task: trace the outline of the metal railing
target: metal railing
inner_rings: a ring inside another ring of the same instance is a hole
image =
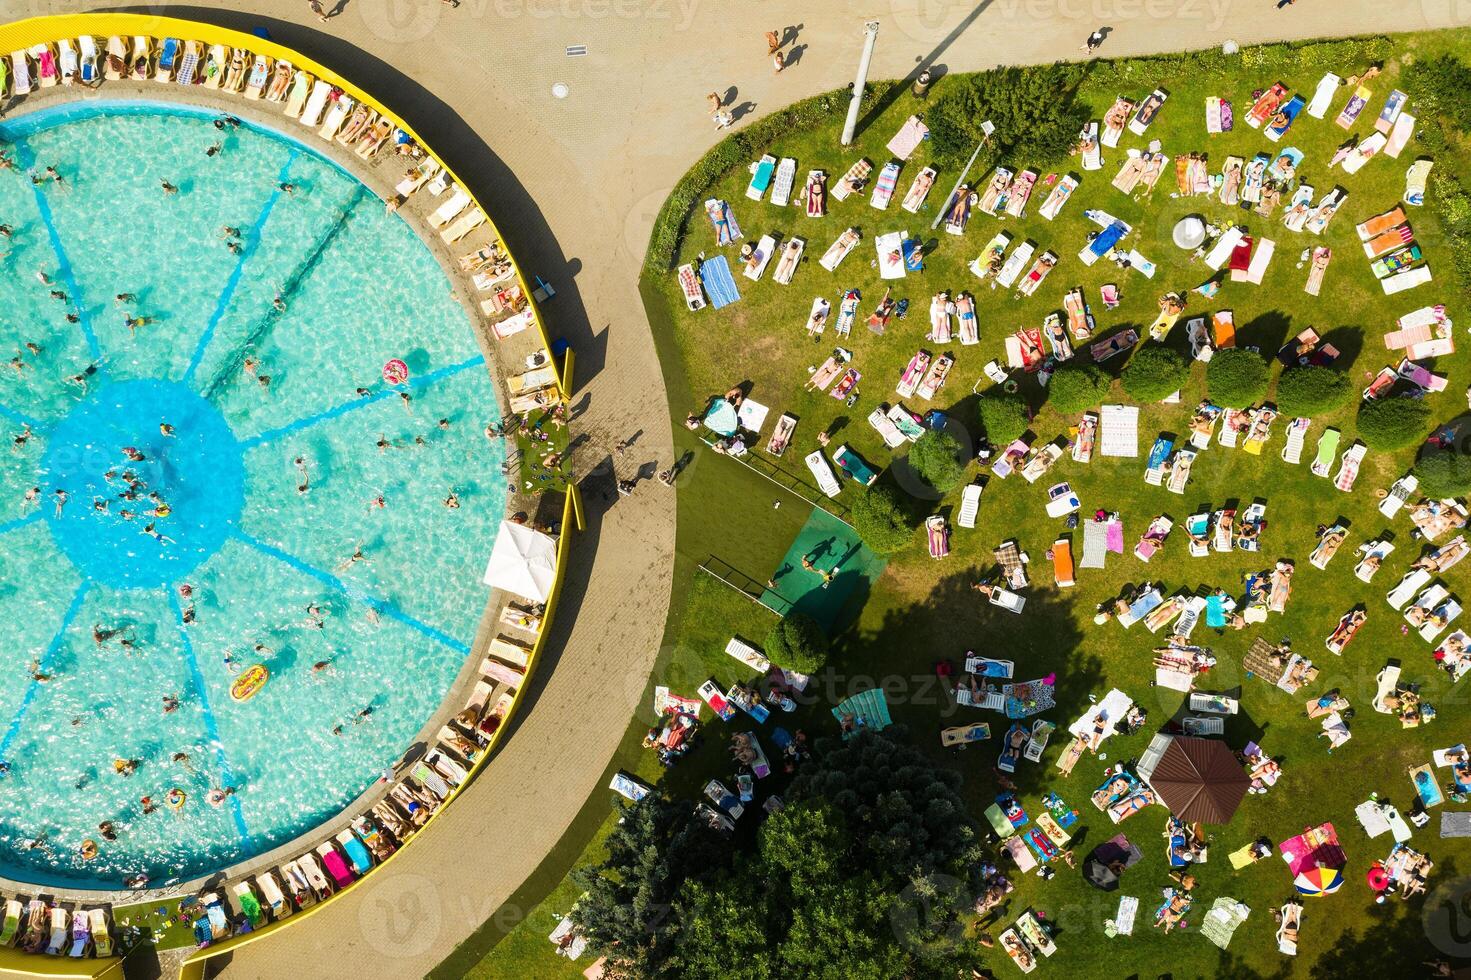
[[[773,589],[736,568],[729,563],[715,555],[711,555],[697,567],[702,571],[741,594],[754,603],[768,609],[779,616],[786,616],[792,609],[792,602],[781,596]]]
[[[851,528],[851,509],[827,496],[810,483],[761,455],[749,451],[741,456],[724,455],[748,468],[815,507],[822,509]],[[713,448],[715,441],[707,437],[701,437],[702,441]]]

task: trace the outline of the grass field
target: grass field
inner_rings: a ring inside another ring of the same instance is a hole
[[[1144,457],[1157,433],[1186,433],[1190,410],[1205,394],[1201,364],[1176,405],[1141,405],[1139,459],[1063,459],[1043,481],[990,480],[975,531],[955,529],[950,558],[932,562],[920,534],[892,559],[851,627],[835,637],[831,666],[786,727],[831,736],[830,706],[846,694],[880,683],[913,742],[966,775],[965,792],[977,819],[996,794],[992,773],[1005,718],[957,706],[935,679],[936,660],[960,661],[968,650],[1015,661],[1019,679],[1057,673],[1056,708],[1045,716],[1064,727],[1114,686],[1148,709],[1150,724],[1134,737],[1115,736],[1064,780],[1054,767],[1067,739],[1055,734],[1041,764],[1023,763],[1015,776],[1025,808],[1035,818],[1043,793],[1056,792],[1082,814],[1072,840],[1078,856],[1122,830],[1146,856],[1125,874],[1121,893],[1141,898],[1134,937],[1108,940],[1102,930],[1119,897],[1094,890],[1063,865],[1052,881],[1020,876],[1002,929],[1032,905],[1056,924],[1058,951],[1042,972],[1099,978],[1125,975],[1346,976],[1381,970],[1412,975],[1450,934],[1444,910],[1461,899],[1471,848],[1437,837],[1438,815],[1412,842],[1436,861],[1430,898],[1374,906],[1362,874],[1389,851],[1389,838],[1367,839],[1351,811],[1373,791],[1407,811],[1414,796],[1405,768],[1467,737],[1467,695],[1434,666],[1431,650],[1382,599],[1421,550],[1405,515],[1385,522],[1374,495],[1406,471],[1415,452],[1369,453],[1352,494],[1308,473],[1317,437],[1332,424],[1352,443],[1355,405],[1313,422],[1299,467],[1279,459],[1288,419],[1280,419],[1260,457],[1215,445],[1200,454],[1183,497],[1143,483]],[[1171,228],[1187,213],[1240,222],[1278,245],[1262,286],[1226,282],[1212,301],[1191,293],[1188,316],[1233,309],[1240,343],[1270,353],[1310,325],[1343,352],[1337,366],[1359,383],[1399,357],[1380,342],[1399,315],[1430,303],[1462,306],[1431,202],[1410,215],[1437,279],[1396,297],[1385,297],[1370,273],[1353,226],[1399,201],[1415,143],[1397,160],[1376,157],[1352,177],[1325,165],[1347,133],[1333,123],[1348,94],[1341,88],[1323,121],[1303,116],[1277,145],[1244,124],[1252,92],[1279,81],[1309,97],[1324,69],[1348,76],[1366,65],[1326,65],[1291,76],[1252,70],[1250,51],[1225,84],[1151,63],[1127,92],[1085,84],[1082,95],[1099,119],[1119,93],[1137,99],[1161,85],[1171,96],[1144,140],[1127,133],[1099,171],[1083,173],[1076,158],[1051,171],[1082,175],[1081,185],[1055,222],[1036,215],[1047,189],[1039,184],[1024,220],[974,213],[964,237],[928,231],[958,173],[943,165],[925,211],[911,216],[897,205],[926,158],[928,143],[905,165],[888,212],[873,210],[866,191],[833,206],[821,220],[745,199],[746,172],[731,173],[710,194],[731,202],[748,242],[774,231],[807,239],[806,258],[789,286],[745,280],[727,247],[742,299],[726,309],[686,313],[672,273],[645,283],[645,302],[662,346],[675,419],[739,383],[765,405],[800,417],[793,445],[777,464],[801,481],[819,430],[853,447],[907,491],[919,487],[864,419],[877,404],[896,400],[893,383],[927,332],[929,299],[941,289],[975,291],[981,344],[942,346],[957,358],[949,383],[932,402],[904,401],[919,412],[935,407],[977,433],[974,384],[1014,329],[1039,326],[1070,287],[1084,287],[1103,336],[1152,322],[1160,294],[1197,287],[1211,272],[1170,243]],[[1132,583],[1158,581],[1165,593],[1220,587],[1241,598],[1243,577],[1283,558],[1296,562],[1295,589],[1284,614],[1240,632],[1195,632],[1219,660],[1196,688],[1240,696],[1241,713],[1227,719],[1225,740],[1235,749],[1255,739],[1286,771],[1269,795],[1247,797],[1231,824],[1216,828],[1186,931],[1168,934],[1149,927],[1167,879],[1163,807],[1151,807],[1116,828],[1086,800],[1108,764],[1138,757],[1157,728],[1182,713],[1182,695],[1152,686],[1151,649],[1161,636],[1091,622],[1096,606]],[[679,428],[693,459],[679,483],[679,583],[658,682],[690,696],[707,675],[729,684],[747,673],[721,650],[732,634],[758,642],[774,616],[696,569],[713,556],[760,583],[773,573],[809,512],[800,499],[738,461],[714,455]],[[1297,146],[1305,156],[1297,175],[1321,194],[1337,183],[1348,200],[1321,239],[1220,203],[1213,197],[1177,197],[1170,167],[1151,195],[1136,200],[1109,185],[1127,150],[1158,139],[1167,153],[1207,152],[1214,173],[1226,158]],[[1225,855],[1263,834],[1278,842],[1322,821],[1334,822],[1350,861],[1340,893],[1308,902],[1297,959],[1279,955],[1269,911],[1292,894],[1291,877],[1276,858],[1233,872]],[[1056,589],[1044,554],[1065,528],[1042,513],[1046,486],[1070,480],[1088,513],[1100,507],[1123,514],[1126,555],[1110,555],[1106,570],[1079,570],[1076,588]],[[835,342],[831,330],[815,345],[802,329],[814,295],[837,301],[851,287],[863,292],[860,321],[845,343],[863,376],[854,407],[801,387]],[[917,106],[905,95],[867,125],[852,148],[837,147],[838,118],[816,132],[794,132],[768,150],[836,178],[862,155],[879,167],[890,158],[883,146]],[[581,965],[555,959],[545,936],[576,896],[566,883],[480,965],[475,976],[576,976]],[[1057,268],[1030,299],[980,284],[965,267],[1001,229],[1061,256]],[[1260,496],[1269,504],[1261,552],[1188,557],[1180,524],[1196,510],[1244,504]],[[880,338],[862,327],[883,289],[874,262],[874,236],[896,229],[929,242],[925,271],[894,283],[911,310]],[[727,731],[755,728],[743,715],[730,725],[707,723],[703,750],[665,773],[646,755],[634,769],[672,795],[693,798],[710,775],[728,776]],[[1255,637],[1289,638],[1322,669],[1318,680],[1294,697],[1244,673],[1240,657]],[[1020,618],[986,605],[969,587],[992,567],[991,549],[1013,536],[1032,557],[1032,587]],[[1076,256],[1092,226],[1082,212],[1103,208],[1137,229],[1130,243],[1159,266],[1152,281],[1103,261],[1086,269]],[[1369,708],[1377,673],[1392,657],[1440,713],[1434,724],[1411,730]],[[1352,132],[1365,136],[1406,58],[1452,49],[1471,56],[1471,34],[1396,37],[1398,55],[1372,84],[1374,95]],[[1303,708],[1307,698],[1336,687],[1353,702],[1352,741],[1330,756]],[[1245,901],[1252,913],[1225,954],[1197,934],[1203,913],[1222,895]],[[1450,384],[1430,401],[1439,422],[1458,416],[1471,371],[1454,355],[1432,365]],[[1065,434],[1078,420],[1053,411],[1032,376],[1020,384],[1037,411],[1032,427],[1039,444]],[[1353,577],[1354,548],[1389,531],[1398,547],[1370,586]],[[1178,526],[1162,553],[1146,565],[1129,553],[1151,519],[1167,513]],[[955,755],[939,747],[941,727],[989,720],[994,739]],[[1335,251],[1320,298],[1307,296],[1298,253],[1320,243]],[[1325,571],[1307,564],[1319,524],[1345,523],[1349,540]],[[1322,645],[1342,614],[1362,602],[1369,621],[1340,659]],[[816,264],[829,242],[851,225],[864,239],[833,275]],[[1232,100],[1235,131],[1207,136],[1201,105],[1210,94]],[[716,252],[704,214],[692,215],[680,262]],[[1097,297],[1104,282],[1119,284],[1124,303],[1107,312]],[[1468,597],[1466,564],[1444,576],[1450,590]],[[926,505],[946,515],[959,507],[956,493]],[[1002,976],[1015,969],[998,950],[991,965]],[[1183,318],[1166,343],[1185,350]],[[758,796],[781,791],[779,775],[758,786]],[[1459,150],[1435,165],[1465,169]],[[736,841],[751,833],[755,818],[746,816]],[[1130,401],[1116,385],[1110,402]]]

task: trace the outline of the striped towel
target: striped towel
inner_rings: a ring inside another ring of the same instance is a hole
[[[1091,521],[1084,523],[1084,543],[1082,556],[1079,565],[1083,568],[1104,568],[1107,550],[1108,524]]]

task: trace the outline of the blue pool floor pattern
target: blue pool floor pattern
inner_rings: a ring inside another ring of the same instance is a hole
[[[392,725],[396,730],[409,731],[418,723],[410,724],[414,718],[422,718],[436,706],[439,698],[433,678],[438,676],[440,685],[452,679],[469,648],[467,643],[455,637],[450,630],[441,625],[436,625],[403,608],[386,594],[375,593],[368,587],[325,571],[306,558],[300,557],[280,543],[268,543],[238,528],[238,515],[231,517],[231,508],[201,504],[197,511],[201,525],[210,528],[211,534],[218,535],[221,527],[226,529],[224,553],[212,552],[207,548],[203,549],[200,560],[205,562],[196,577],[207,583],[206,588],[223,588],[227,580],[239,574],[234,567],[249,565],[238,555],[238,548],[242,546],[270,560],[301,580],[316,588],[324,587],[330,592],[339,594],[373,613],[371,625],[357,619],[334,621],[334,627],[342,627],[358,638],[345,646],[339,638],[326,641],[325,647],[313,636],[312,641],[320,648],[335,652],[330,656],[357,659],[365,656],[373,666],[370,672],[355,672],[344,680],[344,686],[352,686],[357,693],[350,696],[360,699],[373,696],[371,704],[386,703],[389,721],[375,722],[371,740],[380,745],[378,759],[386,761],[394,756],[384,756],[384,749],[392,751],[403,743],[378,727]],[[294,801],[290,791],[284,792],[270,780],[269,761],[261,759],[258,751],[254,753],[252,761],[240,772],[240,767],[231,757],[229,746],[241,744],[241,733],[253,727],[247,722],[241,727],[247,712],[239,712],[242,721],[234,721],[237,712],[230,712],[231,723],[223,726],[218,711],[218,698],[228,690],[229,674],[222,672],[223,668],[216,665],[212,654],[208,662],[202,662],[199,641],[214,649],[218,649],[220,636],[207,634],[198,639],[190,635],[194,625],[185,626],[183,608],[177,590],[180,583],[178,574],[164,576],[161,570],[153,570],[145,577],[150,578],[147,588],[155,589],[160,597],[167,596],[167,609],[163,615],[141,614],[135,625],[141,633],[155,630],[167,621],[178,634],[171,645],[158,631],[154,638],[160,647],[171,646],[178,652],[187,670],[194,703],[174,716],[193,718],[197,713],[202,732],[200,739],[212,758],[210,767],[213,772],[199,774],[198,779],[222,785],[236,785],[237,778],[256,792],[248,790],[244,796],[238,794],[230,797],[226,808],[236,839],[234,843],[219,838],[217,834],[208,842],[202,842],[208,834],[203,835],[196,851],[190,854],[190,844],[177,841],[157,841],[158,835],[155,830],[152,835],[158,845],[154,857],[150,858],[146,853],[97,862],[95,874],[103,876],[99,880],[114,883],[125,868],[145,868],[151,873],[189,874],[205,871],[210,865],[247,856],[247,852],[279,843],[350,799],[378,774],[378,770],[360,760],[349,766],[347,771],[340,770],[335,778],[329,777],[328,782],[332,784],[325,796],[320,792],[309,802],[297,821],[283,824],[279,821],[259,833],[251,833],[255,828],[246,824],[246,808],[254,807],[256,814],[291,805]],[[84,350],[68,350],[71,343],[63,338],[58,363],[71,365],[60,369],[59,373],[78,368],[78,365],[90,364],[90,390],[79,403],[74,392],[62,390],[42,400],[38,412],[25,402],[13,402],[0,396],[0,416],[14,424],[31,426],[37,444],[45,443],[44,455],[52,460],[71,454],[76,455],[78,450],[95,450],[83,440],[76,440],[67,429],[67,422],[88,399],[105,400],[110,389],[117,389],[118,383],[109,384],[112,366],[119,362],[109,361],[109,349],[94,328],[93,313],[98,307],[88,305],[83,283],[77,274],[77,267],[68,253],[66,239],[48,193],[60,193],[40,184],[32,184],[29,195],[34,201],[37,222],[42,229],[57,271],[53,285],[64,287],[70,297],[67,306],[77,311],[77,322],[73,326]],[[404,350],[402,338],[421,333],[432,342],[412,355],[411,361],[415,366],[415,375],[402,391],[413,394],[416,405],[425,394],[431,395],[438,384],[461,376],[478,378],[478,383],[469,391],[457,382],[453,387],[460,398],[468,397],[475,407],[470,412],[480,416],[480,423],[495,421],[497,416],[494,394],[485,375],[469,370],[484,365],[484,357],[478,353],[472,334],[466,327],[463,313],[453,301],[447,305],[441,302],[431,305],[435,311],[427,321],[420,318],[408,319],[403,314],[408,311],[421,309],[423,305],[394,305],[397,314],[388,318],[393,329],[381,331],[380,350],[369,352],[370,363],[376,367],[385,351],[395,354]],[[240,304],[244,301],[259,303],[263,288],[256,280],[268,274],[268,270],[256,270],[250,264],[258,255],[262,229],[271,221],[283,195],[279,183],[291,179],[293,162],[302,158],[301,154],[306,153],[319,160],[311,150],[294,144],[289,146],[285,162],[274,175],[275,185],[244,238],[245,244],[236,259],[223,287],[219,289],[211,313],[192,346],[184,376],[190,382],[197,383],[209,349],[222,322],[233,317],[237,322],[242,314],[248,322],[260,322],[260,314],[252,316]],[[260,426],[240,440],[220,438],[216,443],[239,456],[276,442],[286,443],[282,450],[297,451],[303,444],[302,439],[312,440],[305,445],[322,446],[321,436],[312,436],[313,432],[325,431],[329,424],[348,417],[362,417],[369,420],[358,424],[359,430],[365,425],[383,426],[382,420],[372,419],[373,411],[359,413],[360,409],[370,409],[393,398],[400,389],[374,381],[367,397],[343,398],[334,404],[327,402],[313,410],[282,419],[279,402],[261,418],[268,419],[274,416],[274,424]],[[113,600],[104,601],[98,588],[126,584],[116,578],[85,571],[86,561],[82,560],[78,565],[84,569],[84,575],[74,588],[54,634],[38,659],[37,673],[43,675],[69,657],[76,660],[79,650],[91,650],[85,639],[75,638],[67,645],[67,634],[82,634],[83,626],[77,619],[83,607],[100,605],[106,610],[119,605]],[[72,530],[65,521],[58,522],[50,512],[50,500],[43,501],[45,510],[39,509],[0,521],[0,535],[5,536],[7,544],[24,540],[32,560],[47,561],[46,557],[37,551],[37,545],[45,539],[58,544],[57,528],[62,526],[61,540],[73,539]],[[70,686],[68,711],[76,709],[79,679],[64,677],[65,684],[48,683],[34,678],[30,681],[10,722],[0,740],[0,758],[6,757],[22,740],[22,733],[35,713],[35,706],[43,693],[48,697]],[[25,836],[27,822],[38,816],[34,812],[21,814],[0,802],[0,872],[11,873],[18,869],[34,878],[46,878],[49,872],[31,862],[23,862],[24,867],[14,867],[14,856],[6,853],[7,845],[13,845]],[[347,196],[348,205],[337,214],[337,223],[327,235],[314,238],[318,251],[332,241],[339,230],[350,227],[359,238],[366,234],[381,234],[382,216],[360,215],[350,226],[345,224],[352,215],[356,203],[364,198],[364,188],[356,184],[356,190]],[[376,683],[382,683],[376,672],[381,669],[392,669],[389,664],[380,661],[377,647],[383,647],[386,652],[398,647],[398,664],[412,672],[415,683],[406,689],[401,687],[386,696],[370,694]],[[498,481],[489,477],[496,471],[493,465],[482,471],[481,488],[472,491],[470,499],[483,498],[487,505],[477,524],[485,531],[491,530],[501,508],[496,499],[504,501],[504,491],[485,493],[484,485],[494,486]],[[446,548],[460,552],[460,557],[445,564],[452,571],[457,567],[463,572],[475,573],[484,555],[465,547],[465,541],[453,548],[455,541],[437,532],[432,549],[426,548],[424,553],[434,553]],[[262,698],[288,698],[300,710],[316,699],[296,682],[275,679],[278,675],[273,672],[273,679]],[[55,874],[61,882],[87,881],[95,872],[73,859],[68,867],[68,861],[56,862]],[[47,717],[40,722],[41,731],[53,733],[36,736],[43,741],[31,741],[26,748],[47,753],[58,751],[55,733],[58,723],[56,718]],[[309,289],[303,311],[291,310],[292,314],[298,321],[285,339],[290,340],[303,334],[299,321],[305,320],[312,309],[324,302],[323,291]],[[370,629],[388,633],[388,627],[376,625],[379,618],[394,623],[420,638],[418,643],[404,642],[404,634],[393,633],[393,640],[372,641],[372,633],[364,632]],[[465,613],[455,618],[461,629],[473,630],[484,602],[482,597],[480,601],[459,602]],[[215,603],[217,612],[238,619],[240,615],[254,615],[259,621],[258,611],[249,609],[247,604],[220,598]],[[432,276],[423,275],[426,253],[418,258],[420,271],[415,275],[395,277],[433,286],[433,277],[439,277],[442,284],[442,275],[429,258],[426,266],[432,269]],[[27,131],[20,137],[24,142],[24,152],[30,159],[34,159],[33,139],[44,138],[44,126]],[[360,755],[360,753],[344,752],[338,747],[348,745],[347,740],[339,738],[322,743],[316,738],[318,750],[329,749],[339,757]],[[80,799],[36,799],[40,810],[48,807],[75,808]],[[272,656],[272,662],[289,668],[293,658],[299,658],[298,652],[284,649]],[[18,575],[20,570],[0,556],[0,580]],[[75,820],[33,821],[43,827],[42,836],[54,829],[49,824],[76,824]],[[137,380],[145,385],[164,387],[175,383],[159,378],[144,378]],[[494,443],[486,454],[492,463],[503,456],[503,449]],[[110,295],[116,285],[111,283],[97,285],[98,298]],[[306,265],[298,264],[295,276],[302,276],[312,271],[310,264],[317,258],[313,254]],[[270,579],[270,573],[256,568],[248,579],[264,581]],[[72,515],[83,509],[74,505],[91,503],[85,500],[73,499],[67,503]],[[236,385],[234,390],[222,392],[226,397],[236,399],[236,403],[226,402],[232,408],[237,404],[240,387]],[[46,524],[51,534],[36,538],[37,524]],[[251,298],[243,297],[242,288],[248,281],[255,291]],[[74,118],[89,118],[107,114],[103,111],[82,113]],[[25,785],[27,779],[7,772],[4,777]],[[458,333],[456,343],[444,343],[449,336],[447,329]],[[186,461],[187,466],[203,466],[198,459],[192,457]],[[69,847],[76,842],[70,839],[55,842],[58,846]],[[272,585],[277,590],[289,591],[300,586]],[[380,287],[388,281],[381,276],[373,280],[375,287]],[[298,603],[310,593],[303,590],[292,600]],[[327,362],[335,366],[344,362],[342,357],[333,357]],[[86,827],[73,827],[67,834],[85,833]],[[274,235],[271,244],[280,247],[281,235]],[[57,346],[54,335],[45,345],[50,349]],[[14,131],[13,123],[0,124],[0,133],[7,127]],[[238,335],[230,340],[232,346],[242,343]],[[430,411],[445,411],[430,401]],[[448,296],[449,291],[441,286],[439,296]],[[229,434],[232,424],[223,422],[225,432]],[[479,424],[462,421],[456,424],[474,425],[478,432]],[[223,361],[227,366],[232,353],[226,353]],[[488,550],[488,542],[482,534],[481,544]],[[462,353],[455,359],[453,351],[457,346]],[[227,651],[224,664],[229,665],[231,656]],[[384,711],[380,711],[373,718],[385,718]],[[21,651],[15,650],[9,658],[13,660]],[[422,251],[422,246],[416,240],[411,243]],[[312,393],[319,399],[326,391]],[[354,769],[363,775],[354,776],[349,773]],[[319,341],[314,338],[310,346],[319,346]],[[80,357],[90,357],[90,362],[81,362]],[[191,818],[188,825],[195,826],[196,818]],[[312,236],[299,236],[304,243]],[[227,413],[232,419],[235,413],[227,408]],[[93,613],[89,618],[100,617],[101,613]],[[441,650],[439,654],[428,653],[433,649]],[[53,146],[48,149],[54,153],[58,149]],[[180,414],[172,410],[163,414]],[[290,282],[293,289],[300,283]],[[440,400],[451,397],[447,392]],[[308,275],[308,286],[314,281]],[[419,646],[427,641],[430,647]],[[479,581],[477,575],[469,581]],[[167,569],[176,573],[181,569]],[[0,295],[5,291],[0,284]],[[78,432],[85,427],[77,425]],[[92,686],[83,682],[83,688]],[[13,553],[12,560],[20,557]],[[416,467],[414,475],[420,476]],[[464,590],[473,595],[474,590]],[[87,795],[79,792],[76,797]],[[68,203],[64,199],[56,203]],[[442,366],[434,367],[436,361]],[[332,339],[337,335],[327,334]],[[232,422],[238,428],[239,422]],[[210,816],[205,810],[203,816]],[[180,462],[182,458],[170,462]]]

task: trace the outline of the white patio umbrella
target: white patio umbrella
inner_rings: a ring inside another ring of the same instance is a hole
[[[556,577],[556,538],[523,525],[507,520],[502,522],[483,579],[484,583],[538,603],[546,602]]]

